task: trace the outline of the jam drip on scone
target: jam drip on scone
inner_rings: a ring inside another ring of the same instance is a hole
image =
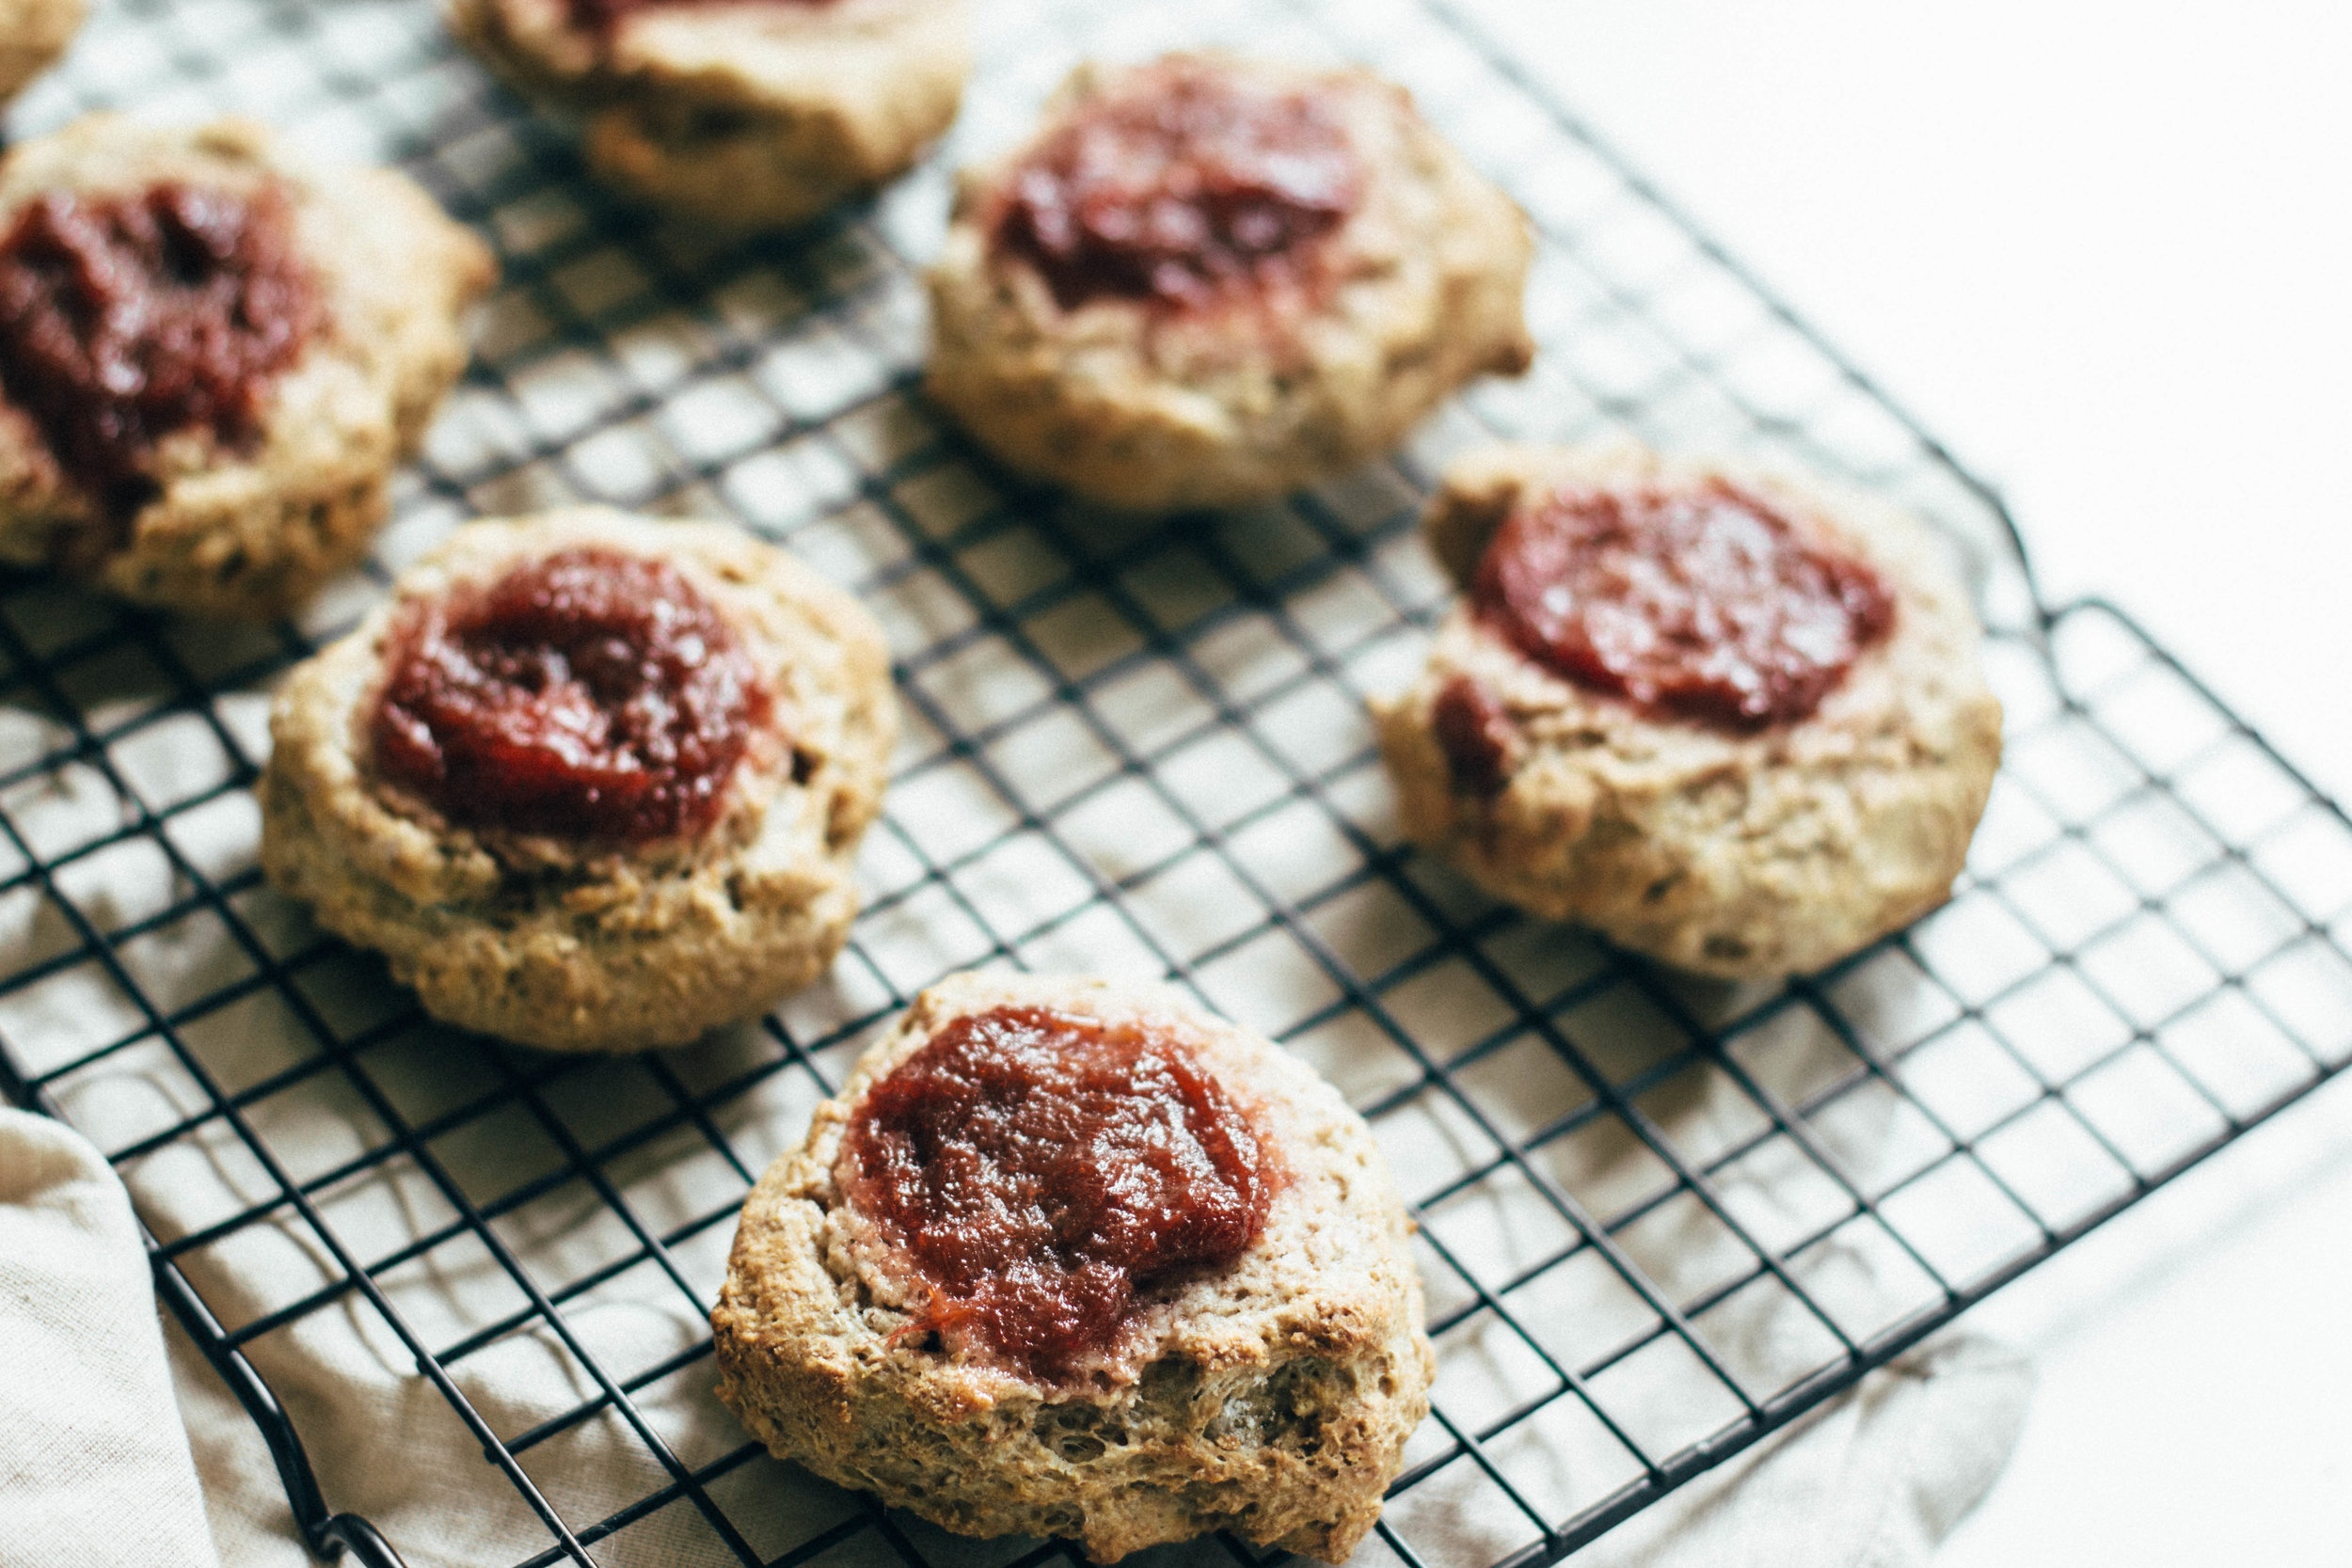
[[[626,18],[641,11],[655,9],[674,9],[692,6],[705,7],[724,6],[730,8],[754,8],[763,6],[788,6],[800,8],[813,8],[831,4],[834,0],[564,0],[566,18],[574,30],[609,39]]]
[[[389,637],[389,673],[370,726],[375,768],[459,823],[577,839],[638,843],[699,833],[714,822],[754,730],[769,718],[771,701],[747,652],[719,611],[671,564],[616,550],[582,546],[518,565],[487,588],[410,604]]]
[[[257,439],[271,380],[294,360],[326,318],[318,289],[294,248],[288,201],[274,184],[247,193],[165,182],[129,194],[41,196],[24,207],[0,245],[0,387],[37,424],[61,468],[98,505],[111,536],[70,541],[69,552],[102,555],[119,546],[135,514],[160,492],[151,467],[156,442],[177,432],[202,427],[230,450],[247,449]]]
[[[1009,1006],[957,1020],[870,1088],[847,1134],[836,1174],[852,1208],[910,1261],[930,1299],[907,1332],[938,1335],[949,1354],[972,1352],[1045,1382],[1064,1376],[1086,1356],[1110,1347],[1152,1284],[1232,1262],[1262,1234],[1276,1180],[1274,1164],[1246,1115],[1181,1043],[1137,1023],[1112,1023],[1046,1008]]]
[[[1467,675],[1455,674],[1442,685],[1432,705],[1433,732],[1448,763],[1450,776],[1458,791],[1488,799],[1502,793],[1509,785],[1513,732],[1507,712],[1486,687]]]
[[[1359,201],[1363,173],[1342,119],[1327,94],[1272,88],[1205,61],[1175,59],[1135,73],[1114,96],[1080,108],[1013,172],[993,231],[998,246],[1034,266],[1064,309],[1104,296],[1187,309],[1247,293],[1306,294],[1321,282],[1317,242],[1343,224]]]
[[[1483,555],[1472,591],[1477,612],[1528,657],[1580,685],[1626,698],[1643,709],[1742,731],[1794,721],[1811,715],[1866,649],[1884,636],[1895,622],[1895,600],[1870,566],[1801,535],[1789,521],[1754,496],[1720,480],[1676,487],[1563,490],[1512,513]]]

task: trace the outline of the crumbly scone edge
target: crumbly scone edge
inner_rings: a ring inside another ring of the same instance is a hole
[[[85,20],[87,0],[0,0],[0,104],[4,104],[64,55]]]
[[[892,1032],[866,1053],[839,1095],[818,1106],[807,1142],[770,1168],[747,1201],[714,1323],[723,1398],[772,1451],[966,1534],[1040,1533],[1080,1538],[1096,1561],[1219,1528],[1335,1562],[1344,1559],[1374,1523],[1408,1434],[1424,1416],[1434,1367],[1404,1211],[1372,1135],[1329,1085],[1288,1054],[1155,989],[1082,980],[989,974],[953,976],[921,994]],[[843,1135],[866,1089],[955,1018],[1007,1005],[1041,1005],[1175,1030],[1251,1113],[1288,1173],[1260,1242],[1236,1264],[1157,1301],[1092,1372],[1056,1386],[898,1342],[893,1334],[909,1321],[874,1291],[832,1173]]]
[[[463,314],[496,280],[489,250],[405,176],[384,169],[313,169],[262,126],[230,119],[188,131],[148,126],[114,114],[92,114],[0,158],[0,225],[42,192],[135,190],[166,179],[249,190],[266,180],[280,182],[294,203],[294,244],[317,279],[328,309],[326,326],[272,387],[253,451],[227,451],[205,431],[180,432],[158,443],[155,467],[163,493],[135,517],[130,540],[97,566],[96,581],[127,598],[199,613],[262,620],[288,610],[360,556],[386,516],[389,470],[419,443],[434,408],[467,362]],[[61,531],[97,527],[93,504],[64,474],[30,419],[13,404],[0,404],[0,561],[45,564]]]
[[[971,62],[962,0],[835,0],[825,8],[691,8],[639,13],[624,20],[609,50],[568,25],[559,0],[446,0],[451,28],[476,55],[522,91],[585,120],[585,154],[596,174],[648,203],[728,230],[771,227],[801,221],[904,171],[955,119]]]
[[[1520,304],[1534,241],[1523,214],[1417,115],[1406,91],[1359,69],[1329,72],[1211,56],[1285,84],[1326,84],[1339,90],[1368,173],[1366,202],[1330,239],[1347,279],[1303,325],[1297,356],[1268,351],[1254,327],[1237,336],[1215,324],[1155,325],[1146,305],[1100,299],[1065,312],[1031,268],[997,259],[980,224],[989,195],[1069,110],[1117,87],[1127,69],[1081,66],[1057,94],[1036,137],[1000,160],[965,173],[944,253],[929,273],[933,338],[925,380],[930,393],[1007,464],[1111,506],[1152,512],[1269,499],[1392,448],[1454,389],[1479,373],[1519,373],[1534,356]]]
[[[553,1050],[620,1051],[684,1043],[718,1025],[754,1015],[819,974],[841,946],[858,905],[851,867],[857,841],[880,806],[897,720],[881,629],[852,598],[789,556],[726,524],[655,520],[582,508],[469,525],[402,578],[394,601],[286,678],[272,706],[273,754],[261,781],[263,867],[273,882],[349,941],[379,951],[436,1017],[485,1033]],[[777,733],[739,765],[720,819],[695,843],[588,852],[560,841],[457,828],[368,775],[361,718],[383,678],[383,646],[402,598],[491,578],[518,561],[572,545],[604,544],[669,560],[729,618],[772,687]]]
[[[1940,545],[1917,520],[1883,503],[1740,464],[1666,459],[1632,447],[1561,450],[1501,447],[1468,455],[1449,470],[1426,515],[1430,545],[1457,584],[1466,584],[1492,531],[1520,496],[1569,480],[1601,484],[1725,475],[1872,564],[1897,597],[1897,624],[1807,720],[1750,736],[1655,719],[1534,666],[1457,603],[1438,629],[1425,671],[1404,691],[1370,704],[1407,836],[1436,849],[1493,893],[1542,916],[1587,925],[1623,945],[1694,973],[1745,980],[1818,970],[1937,907],[1960,871],[2001,755],[2000,706],[1981,676],[1977,620]],[[1456,673],[1477,680],[1504,708],[1517,734],[1511,778],[1500,798],[1484,801],[1456,792],[1431,721],[1438,692]]]

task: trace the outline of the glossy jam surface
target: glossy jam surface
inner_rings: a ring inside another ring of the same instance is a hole
[[[850,1203],[914,1263],[930,1297],[912,1332],[939,1335],[950,1352],[969,1349],[1044,1381],[1115,1340],[1143,1290],[1167,1277],[1232,1262],[1262,1233],[1275,1183],[1273,1165],[1248,1118],[1181,1043],[1136,1023],[1113,1023],[1043,1008],[1006,1007],[955,1021],[869,1090],[845,1139],[840,1174]]]
[[[1588,688],[1623,696],[1642,708],[1742,731],[1810,716],[1864,651],[1891,628],[1896,610],[1890,594],[1868,565],[1809,542],[1766,503],[1722,481],[1682,487],[1566,491],[1515,511],[1499,529],[1481,562],[1473,588],[1477,610],[1527,657]]]
[[[1312,91],[1280,91],[1201,61],[1171,61],[1134,73],[1116,94],[1089,105],[1057,130],[1014,172],[994,230],[998,245],[1034,265],[1064,309],[1104,296],[1190,309],[1247,292],[1311,290],[1317,276],[1316,243],[1354,212],[1363,185],[1359,162],[1333,103]]]
[[[789,6],[807,8],[831,4],[833,0],[564,0],[565,11],[571,26],[576,30],[609,37],[626,18],[644,10],[683,8],[689,6],[739,8],[759,6]]]
[[[161,183],[140,192],[100,197],[46,195],[26,205],[0,244],[0,380],[9,399],[32,417],[60,466],[119,529],[158,492],[149,468],[156,441],[178,431],[205,426],[232,450],[256,439],[271,379],[293,362],[325,318],[317,288],[294,251],[285,198],[274,186],[248,196],[179,183]]]
[[[675,568],[661,562],[602,547],[568,549],[519,566],[485,589],[411,605],[391,637],[388,677],[372,720],[374,761],[381,773],[417,792],[455,821],[577,839],[639,842],[700,832],[717,817],[729,781],[771,704],[754,664],[723,617]]]
[[[1445,757],[1455,789],[1480,798],[1501,794],[1509,782],[1512,731],[1508,716],[1491,693],[1472,678],[1457,673],[1440,687],[1432,707],[1432,722],[1437,740]]]

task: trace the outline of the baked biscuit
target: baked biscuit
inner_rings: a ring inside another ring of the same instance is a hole
[[[526,95],[584,119],[586,161],[598,176],[650,204],[732,230],[779,226],[806,218],[904,171],[954,120],[970,63],[961,0],[447,0],[450,25],[472,51]]]
[[[1496,895],[1547,918],[1575,921],[1679,968],[1724,978],[1761,978],[1821,968],[1943,903],[1963,862],[2001,753],[2000,708],[1979,672],[1977,620],[1936,540],[1915,519],[1873,501],[1742,468],[1662,458],[1639,450],[1562,451],[1502,448],[1470,456],[1451,470],[1426,514],[1428,537],[1450,576],[1468,593],[1437,631],[1426,671],[1406,691],[1372,704],[1406,835],[1435,848]],[[1629,543],[1648,528],[1669,547],[1645,559]]]
[[[929,392],[1005,463],[1115,507],[1151,511],[1236,504],[1276,496],[1391,449],[1457,386],[1483,372],[1519,373],[1533,357],[1520,304],[1533,243],[1522,214],[1421,120],[1405,91],[1359,70],[1316,71],[1204,53],[1130,67],[1082,66],[1061,88],[1035,139],[995,163],[965,173],[943,256],[932,269]]]
[[[86,0],[0,0],[0,104],[12,98],[64,54],[86,19]]]
[[[134,600],[203,613],[262,618],[284,611],[360,556],[386,515],[389,470],[420,442],[432,412],[468,357],[459,318],[496,278],[488,250],[405,177],[381,169],[313,170],[262,126],[229,119],[197,130],[151,128],[114,115],[93,115],[8,152],[0,167],[0,561],[54,565]]]
[[[1217,1528],[1337,1563],[1375,1524],[1407,1436],[1426,1413],[1433,1366],[1406,1218],[1370,1132],[1329,1085],[1287,1053],[1156,989],[993,973],[954,976],[927,990],[817,1114],[805,1145],[771,1167],[747,1200],[713,1323],[722,1398],[774,1453],[961,1533],[1073,1536],[1097,1562]],[[1144,1255],[1168,1265],[1154,1272],[1117,1260]]]
[[[822,972],[841,946],[857,908],[850,860],[879,805],[897,721],[882,636],[862,606],[780,550],[724,524],[650,520],[593,507],[469,525],[399,578],[392,601],[287,677],[272,708],[273,752],[260,784],[264,871],[331,930],[379,952],[439,1019],[548,1050],[620,1051],[682,1043],[719,1024],[753,1016]]]

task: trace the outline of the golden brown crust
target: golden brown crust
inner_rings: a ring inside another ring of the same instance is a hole
[[[1568,483],[1596,485],[1695,482],[1725,474],[1803,527],[1869,562],[1896,596],[1897,622],[1808,719],[1749,735],[1645,716],[1627,702],[1589,690],[1533,664],[1458,604],[1438,630],[1425,673],[1404,692],[1371,704],[1407,835],[1443,854],[1494,894],[1548,918],[1576,921],[1683,969],[1730,978],[1768,977],[1821,968],[1938,906],[1961,869],[2000,758],[2000,709],[1979,673],[1977,622],[1936,542],[1915,519],[1866,499],[1724,464],[1676,462],[1631,447],[1576,451],[1497,447],[1462,460],[1446,476],[1425,519],[1431,546],[1455,582],[1467,584],[1493,531],[1520,499]],[[1437,694],[1455,675],[1470,676],[1502,705],[1514,733],[1506,787],[1491,800],[1457,791],[1432,726]]]
[[[273,752],[261,783],[263,867],[274,883],[350,941],[378,950],[437,1018],[548,1050],[620,1051],[683,1043],[722,1023],[755,1015],[830,965],[857,911],[851,865],[858,839],[879,808],[897,720],[880,627],[854,600],[783,552],[724,524],[660,521],[587,508],[469,525],[401,578],[393,602],[288,676],[272,707]],[[601,850],[536,835],[459,827],[372,773],[365,754],[363,712],[382,682],[385,642],[400,600],[494,579],[522,560],[583,544],[603,546],[668,560],[728,619],[771,687],[776,720],[739,765],[719,821],[694,841]]]
[[[1155,989],[1008,974],[961,974],[925,991],[891,1034],[866,1053],[839,1096],[819,1105],[806,1144],[770,1168],[747,1201],[714,1323],[722,1397],[773,1452],[963,1533],[1075,1536],[1097,1561],[1218,1528],[1337,1563],[1373,1526],[1408,1435],[1425,1414],[1433,1366],[1406,1215],[1371,1133],[1330,1087],[1290,1055]],[[1002,1006],[1047,1006],[1174,1031],[1249,1114],[1287,1173],[1260,1241],[1233,1265],[1153,1298],[1111,1349],[1055,1386],[895,1338],[909,1315],[891,1303],[902,1294],[833,1182],[841,1139],[866,1090],[952,1020]]]
[[[1037,138],[995,163],[965,173],[943,257],[930,273],[933,335],[926,384],[931,395],[1005,462],[1107,505],[1151,511],[1234,504],[1277,496],[1391,449],[1443,399],[1476,374],[1521,372],[1534,355],[1520,311],[1533,239],[1521,213],[1419,119],[1406,91],[1359,70],[1320,71],[1213,55],[1183,57],[1323,96],[1339,105],[1368,178],[1360,206],[1327,241],[1340,282],[1332,298],[1300,324],[1296,344],[1278,350],[1246,311],[1170,324],[1136,301],[1099,298],[1064,310],[1032,267],[996,253],[982,225],[994,190],[1063,118],[1156,67],[1081,67],[1061,88]]]
[[[133,518],[128,542],[94,565],[94,580],[127,598],[207,614],[265,619],[287,610],[360,556],[386,515],[389,473],[420,442],[432,412],[468,357],[460,318],[497,277],[488,250],[405,176],[380,169],[314,170],[262,127],[232,119],[190,131],[148,127],[116,115],[87,115],[54,135],[13,148],[0,163],[0,227],[43,193],[131,191],[167,180],[246,192],[273,182],[289,196],[296,250],[318,281],[326,324],[272,386],[252,450],[228,451],[207,431],[183,431],[159,442],[154,465],[162,493]],[[58,559],[68,537],[103,526],[95,502],[65,476],[28,416],[0,401],[0,561],[37,565]]]
[[[569,25],[563,0],[447,0],[448,20],[460,40],[520,90],[586,119],[586,158],[596,174],[649,203],[730,230],[773,227],[810,217],[905,170],[954,121],[969,65],[961,0],[831,0],[830,4],[660,8],[629,13],[615,27],[610,45]]]
[[[0,103],[6,103],[64,54],[86,19],[87,0],[0,0]]]

